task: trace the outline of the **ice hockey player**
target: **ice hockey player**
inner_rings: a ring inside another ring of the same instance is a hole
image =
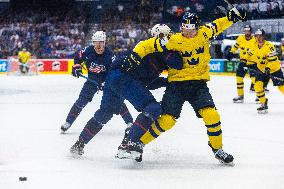
[[[158,78],[162,71],[168,69],[168,67],[175,69],[182,69],[182,58],[178,52],[168,51],[164,53],[160,53],[164,47],[163,45],[168,39],[170,32],[170,28],[162,23],[155,32],[158,32],[158,34],[147,40],[139,42],[129,55],[119,58],[115,61],[116,63],[113,69],[108,75],[106,80],[101,103],[100,108],[88,122],[80,135],[78,140],[71,148],[71,153],[80,155],[83,154],[84,146],[94,137],[111,118],[116,110],[126,98],[140,114],[138,116],[132,127],[143,127],[145,125],[151,126],[152,120],[156,120],[161,115],[162,111],[160,104],[156,100],[147,87],[150,84]]]
[[[220,118],[206,83],[210,79],[209,72],[209,65],[210,57],[209,48],[210,40],[222,32],[236,22],[245,19],[245,15],[243,14],[239,15],[232,10],[228,11],[227,16],[216,20],[210,24],[208,24],[201,26],[201,22],[199,18],[196,14],[186,12],[182,19],[181,28],[183,32],[172,35],[168,42],[162,50],[174,50],[182,53],[183,61],[183,68],[180,70],[170,68],[168,72],[168,80],[169,82],[162,100],[162,105],[163,115],[158,120],[153,119],[151,127],[142,129],[144,126],[142,122],[137,122],[138,127],[131,127],[127,140],[127,147],[121,148],[118,154],[120,154],[119,158],[137,159],[141,158],[143,151],[143,146],[156,138],[162,133],[172,128],[175,124],[180,115],[184,102],[188,101],[191,105],[199,118],[203,118],[204,123],[207,128],[207,132],[209,139],[209,144],[216,158],[223,163],[228,164],[232,164],[234,157],[226,152],[222,149],[222,134]],[[120,146],[124,146],[124,141]],[[131,133],[137,133],[135,135]]]
[[[268,100],[265,96],[264,85],[265,77],[268,76],[270,77],[272,81],[274,86],[278,86],[279,90],[284,94],[284,78],[283,73],[280,66],[280,61],[277,55],[276,49],[274,45],[270,42],[266,40],[265,33],[264,29],[258,29],[255,34],[257,41],[248,51],[248,61],[256,62],[257,64],[256,78],[255,87],[255,91],[260,102],[261,106],[256,110],[260,113],[267,113],[268,109]]]
[[[31,57],[30,51],[29,53],[26,48],[23,48],[22,51],[21,50],[18,54],[19,68],[19,69],[22,74],[28,74],[30,66],[29,67],[29,63],[28,63]]]
[[[255,42],[255,40],[256,40],[252,34],[252,29],[250,25],[246,25],[243,29],[243,31],[244,35],[240,35],[237,39],[235,44],[232,48],[231,51],[231,55],[237,53],[238,50],[240,50],[239,54],[240,58],[240,61],[237,68],[236,72],[237,90],[238,96],[234,98],[233,97],[233,102],[236,103],[243,103],[244,101],[244,78],[247,72],[249,71],[248,68],[252,69],[256,69],[256,63],[248,63],[246,59],[245,60],[247,50],[250,46],[250,44]],[[255,73],[253,72],[249,72],[251,78],[252,84],[253,85],[254,85],[255,79]]]
[[[111,50],[105,46],[106,40],[106,33],[102,31],[98,31],[93,34],[92,39],[93,44],[76,53],[74,60],[74,64],[72,68],[72,76],[79,78],[82,73],[82,65],[85,64],[88,72],[88,78],[95,81],[100,85],[96,85],[88,80],[84,84],[79,95],[79,97],[73,105],[68,114],[65,123],[61,126],[61,130],[63,133],[69,129],[80,113],[85,106],[90,102],[91,102],[95,94],[100,90],[102,90],[102,86],[110,69],[112,63],[115,58],[115,56]],[[117,110],[116,114],[120,114],[127,125],[130,126],[132,125],[133,119],[125,104],[121,102],[121,107]]]

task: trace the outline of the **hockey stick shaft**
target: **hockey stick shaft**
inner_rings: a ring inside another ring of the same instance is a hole
[[[269,75],[269,77],[280,81],[284,82],[284,79],[280,78],[275,76]],[[249,71],[253,72],[257,74],[265,74],[257,70],[248,68],[249,70]]]
[[[100,87],[102,86],[97,82],[98,81],[93,80],[82,74],[80,74],[80,77],[84,78],[88,81],[89,81],[94,84]]]
[[[228,8],[233,10],[236,14],[240,16],[241,15],[239,11],[227,0],[223,0],[228,6]]]

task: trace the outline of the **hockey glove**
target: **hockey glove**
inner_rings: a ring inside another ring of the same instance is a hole
[[[122,64],[121,66],[122,70],[127,72],[134,69],[139,65],[140,65],[141,61],[141,59],[137,53],[133,52],[131,54],[127,56],[123,59]]]
[[[103,83],[99,85],[97,85],[98,92],[99,91],[103,91],[104,89],[104,84]]]
[[[247,13],[243,10],[238,11],[236,8],[232,8],[234,9],[229,10],[227,13],[228,20],[233,22],[234,23],[238,22],[239,21],[245,22],[247,19]]]
[[[264,71],[265,75],[270,75],[270,68],[266,67]]]
[[[164,52],[162,56],[163,61],[165,61],[168,67],[171,68],[179,70],[183,68],[183,60],[181,56],[178,51],[166,51],[168,52]]]
[[[234,58],[234,54],[232,52],[228,52],[227,57],[226,58],[230,61]]]
[[[74,64],[72,67],[72,75],[75,77],[79,78],[82,73],[82,66],[79,64]]]

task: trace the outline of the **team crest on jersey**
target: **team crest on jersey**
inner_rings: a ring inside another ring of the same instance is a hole
[[[106,69],[104,65],[100,65],[95,63],[96,62],[92,62],[90,67],[89,70],[91,72],[95,73],[99,73],[105,71],[106,71]]]
[[[193,58],[189,60],[187,60],[187,61],[189,65],[197,65],[199,62],[199,58],[195,59]]]
[[[191,57],[193,54],[192,50],[191,52],[186,51],[183,53],[182,51],[182,57]]]
[[[200,48],[194,50],[196,50],[196,54],[200,54],[204,53],[204,47],[200,47]]]

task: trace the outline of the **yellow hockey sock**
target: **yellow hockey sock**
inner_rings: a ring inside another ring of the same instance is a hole
[[[264,104],[266,100],[265,93],[263,86],[264,85],[262,81],[256,81],[255,84],[255,91],[260,103]]]
[[[140,140],[143,144],[147,144],[154,140],[156,138],[160,136],[161,134],[162,133],[170,129],[174,126],[176,122],[175,118],[171,115],[167,114],[163,114],[158,120],[152,123],[151,127],[140,139]]]
[[[208,107],[200,110],[199,109],[199,113],[202,117],[205,124],[207,128],[207,133],[209,140],[210,146],[214,149],[220,149],[222,146],[222,133],[220,120],[220,116],[215,108],[209,107]]]
[[[237,90],[238,96],[244,96],[244,81],[243,77],[236,76],[238,77],[236,77],[237,83]]]

